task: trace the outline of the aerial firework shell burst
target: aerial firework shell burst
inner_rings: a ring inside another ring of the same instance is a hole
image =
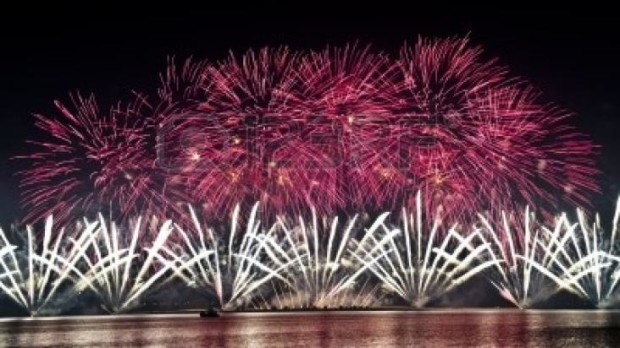
[[[43,141],[32,141],[40,150],[34,153],[19,157],[30,161],[31,167],[20,172],[24,206],[27,210],[25,221],[34,223],[43,215],[54,215],[61,225],[72,222],[78,214],[92,215],[98,212],[111,210],[115,215],[125,218],[142,214],[165,216],[169,208],[177,206],[170,203],[177,195],[166,189],[168,179],[161,175],[161,169],[156,166],[155,149],[149,149],[145,123],[141,113],[149,108],[142,96],[136,95],[130,103],[116,105],[107,111],[101,111],[94,96],[84,97],[75,94],[72,98],[73,107],[66,106],[60,102],[55,103],[61,117],[50,117],[35,115],[37,128],[48,133],[50,137]]]
[[[563,203],[586,205],[589,195],[598,190],[593,156],[596,149],[589,138],[575,131],[567,121],[571,114],[541,100],[539,93],[525,82],[509,75],[506,68],[484,57],[482,48],[469,45],[468,39],[421,39],[413,46],[404,45],[397,58],[356,45],[306,52],[294,52],[286,48],[254,50],[216,62],[189,60],[179,67],[172,59],[153,100],[140,95],[135,101],[102,114],[92,98],[75,98],[73,111],[58,103],[61,118],[36,115],[37,127],[50,134],[51,140],[35,142],[40,150],[24,157],[30,161],[30,168],[20,173],[27,222],[52,213],[62,220],[112,204],[124,213],[179,215],[183,204],[190,203],[206,215],[223,221],[236,204],[248,209],[256,201],[261,201],[264,215],[298,214],[311,205],[321,215],[353,210],[372,212],[414,205],[416,192],[423,192],[424,214],[434,215],[439,211],[444,221],[472,221],[479,211],[497,217],[502,210],[514,211],[527,204],[545,212]]]

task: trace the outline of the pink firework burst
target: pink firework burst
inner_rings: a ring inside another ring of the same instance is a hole
[[[233,55],[224,61],[209,67],[204,88],[206,95],[205,100],[192,111],[186,111],[180,116],[182,127],[174,127],[174,143],[186,142],[182,147],[185,153],[178,166],[187,185],[192,191],[193,200],[201,203],[206,211],[223,216],[238,203],[247,205],[257,201],[262,201],[264,211],[271,215],[286,212],[300,212],[310,206],[316,206],[323,212],[333,209],[336,192],[334,185],[335,177],[329,170],[330,166],[321,144],[316,144],[311,141],[313,129],[305,107],[306,99],[299,87],[300,81],[298,70],[301,63],[298,55],[285,48],[275,49],[263,49],[257,53],[249,51],[239,58]]]
[[[210,65],[206,60],[186,59],[180,66],[173,57],[169,57],[167,62],[166,69],[160,76],[160,85],[157,91],[158,101],[152,113],[149,121],[155,124],[164,125],[178,118],[178,116],[187,110],[193,109],[196,104],[206,100],[205,90],[207,71]]]
[[[31,167],[18,173],[23,191],[23,204],[27,211],[25,222],[32,223],[52,214],[60,224],[67,224],[85,215],[111,210],[120,218],[147,213],[158,214],[165,212],[173,195],[169,194],[160,182],[156,182],[155,151],[148,151],[141,112],[149,107],[140,95],[126,105],[119,104],[106,112],[101,112],[94,97],[83,98],[79,94],[71,97],[73,108],[69,108],[60,102],[55,102],[60,117],[50,117],[36,114],[36,127],[48,134],[48,139],[44,141],[30,141],[39,148],[32,154],[18,157],[29,161]]]
[[[334,196],[329,198],[341,208],[363,209],[368,205],[376,207],[391,201],[390,189],[398,190],[399,183],[390,163],[384,163],[385,155],[380,141],[386,135],[387,108],[382,97],[384,84],[390,83],[387,79],[391,69],[390,59],[385,54],[372,52],[370,46],[360,48],[356,45],[348,45],[343,48],[328,48],[322,51],[310,53],[303,58],[300,68],[300,86],[305,96],[305,112],[311,126],[313,138],[324,150],[332,165],[328,170],[335,179]]]
[[[259,200],[266,215],[306,213],[313,206],[321,214],[333,214],[345,210],[368,211],[397,209],[410,203],[417,191],[423,191],[426,214],[440,213],[445,220],[469,222],[480,211],[496,216],[502,210],[520,210],[525,203],[547,212],[564,202],[583,205],[596,190],[595,147],[589,139],[569,126],[569,113],[542,101],[538,93],[524,81],[509,77],[507,69],[484,57],[481,48],[470,46],[467,39],[419,40],[414,47],[404,46],[396,59],[356,45],[306,52],[266,48],[216,62],[188,60],[179,66],[170,59],[153,107],[141,96],[101,114],[93,98],[74,98],[74,111],[57,102],[60,118],[36,115],[37,127],[49,134],[49,141],[34,142],[41,150],[25,157],[32,167],[20,173],[29,222],[51,213],[66,219],[113,205],[122,216],[152,214],[180,219],[185,215],[184,202],[202,207],[207,216],[223,220],[237,203],[247,207]]]
[[[598,189],[593,178],[597,172],[593,161],[594,147],[588,138],[576,132],[565,122],[569,114],[551,106],[540,103],[538,94],[525,83],[506,77],[506,69],[483,57],[480,47],[469,47],[467,39],[426,40],[420,39],[414,49],[405,46],[397,63],[397,84],[390,96],[393,103],[391,124],[398,136],[393,137],[391,147],[401,155],[402,171],[413,189],[425,191],[427,212],[441,212],[444,217],[454,221],[467,221],[473,212],[488,212],[494,215],[501,210],[517,210],[527,203],[544,211],[563,201],[578,204],[586,204],[588,194]]]

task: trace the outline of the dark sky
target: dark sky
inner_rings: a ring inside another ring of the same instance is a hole
[[[394,54],[405,40],[414,42],[418,35],[437,36],[469,35],[474,43],[483,45],[488,55],[497,57],[511,68],[512,74],[526,78],[545,93],[545,98],[577,113],[575,124],[603,147],[599,165],[604,173],[601,179],[603,193],[596,200],[597,209],[609,210],[620,190],[620,160],[616,154],[620,147],[618,112],[620,108],[620,39],[616,33],[619,18],[609,17],[614,11],[553,10],[499,10],[489,13],[474,9],[452,9],[447,5],[442,9],[412,11],[395,8],[361,14],[337,14],[320,7],[308,12],[289,14],[247,9],[225,10],[195,10],[191,8],[155,14],[137,11],[91,9],[80,13],[73,12],[32,14],[28,12],[4,13],[0,31],[0,221],[3,227],[19,216],[17,179],[13,175],[19,164],[9,158],[24,151],[24,139],[37,137],[32,125],[31,112],[54,113],[52,101],[58,98],[66,100],[70,91],[94,92],[102,105],[125,96],[133,89],[152,93],[157,83],[157,74],[163,69],[167,55],[204,57],[216,60],[226,55],[228,50],[243,51],[249,48],[285,44],[295,48],[321,48],[328,44],[340,44],[357,40]]]

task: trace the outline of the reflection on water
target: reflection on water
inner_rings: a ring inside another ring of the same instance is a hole
[[[0,345],[17,346],[84,346],[88,347],[117,345],[128,346],[168,346],[269,347],[288,346],[293,347],[312,346],[336,347],[363,346],[400,347],[408,345],[437,346],[495,346],[500,347],[529,346],[533,347],[568,346],[620,346],[620,311],[539,311],[523,312],[508,310],[493,311],[365,312],[283,314],[234,314],[215,319],[201,319],[196,315],[160,315],[23,320],[0,320]]]

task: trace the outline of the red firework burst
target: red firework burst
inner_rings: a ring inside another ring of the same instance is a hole
[[[20,172],[24,207],[28,210],[24,220],[30,224],[52,214],[60,224],[66,224],[85,215],[111,210],[120,218],[147,213],[162,214],[167,210],[174,195],[170,194],[161,183],[156,181],[155,151],[147,151],[147,143],[143,123],[142,110],[149,107],[142,97],[138,96],[129,104],[115,106],[107,112],[101,112],[94,97],[83,98],[79,94],[71,97],[73,108],[69,108],[59,101],[55,103],[61,117],[48,117],[37,113],[35,126],[50,135],[46,141],[30,141],[40,149],[31,155],[17,157],[30,161],[30,168]]]
[[[385,177],[376,175],[377,170],[386,173],[382,164],[383,151],[376,141],[385,135],[386,106],[381,98],[382,88],[387,82],[385,77],[391,70],[390,61],[386,55],[372,52],[369,46],[359,49],[357,45],[349,45],[342,48],[328,48],[319,52],[312,52],[305,57],[300,68],[300,86],[306,97],[306,116],[310,117],[313,137],[321,145],[333,166],[327,169],[336,178],[334,195],[332,199],[341,208],[363,209],[367,204],[378,204],[385,203]]]
[[[469,48],[467,39],[427,40],[420,39],[414,49],[404,47],[397,62],[398,72],[394,91],[389,96],[393,102],[390,114],[394,119],[391,124],[397,135],[389,139],[387,146],[401,154],[402,172],[412,187],[405,192],[425,191],[427,213],[436,212],[453,221],[462,221],[474,216],[473,212],[489,212],[494,215],[501,210],[519,210],[524,205],[528,204],[544,211],[563,201],[578,204],[587,204],[587,195],[598,188],[593,179],[597,171],[594,166],[592,142],[565,124],[568,114],[554,107],[540,103],[538,95],[526,83],[506,77],[506,69],[482,57],[482,51],[479,47]]]
[[[143,98],[101,115],[93,99],[76,98],[74,112],[57,103],[61,117],[57,119],[37,115],[37,127],[51,134],[49,142],[36,142],[42,151],[27,156],[33,167],[20,173],[29,221],[50,213],[67,217],[98,209],[111,203],[124,215],[139,213],[182,218],[184,202],[201,205],[209,216],[223,219],[236,203],[247,205],[260,200],[267,215],[303,213],[313,206],[323,215],[342,210],[383,210],[399,208],[420,189],[425,194],[426,214],[441,212],[445,220],[466,221],[477,212],[495,213],[528,204],[547,211],[562,202],[585,205],[590,194],[597,190],[593,156],[595,148],[590,140],[567,125],[568,113],[545,103],[528,83],[508,77],[507,70],[492,60],[484,59],[480,47],[470,47],[467,39],[419,40],[414,47],[404,46],[397,60],[355,45],[312,52],[292,52],[286,48],[252,51],[215,63],[187,60],[180,68],[171,60],[161,79],[159,98],[152,109]]]
[[[264,49],[257,53],[249,51],[239,59],[233,55],[227,60],[208,68],[204,88],[208,97],[192,111],[187,110],[180,116],[182,127],[174,127],[173,143],[185,142],[183,147],[185,154],[179,164],[181,175],[192,192],[193,200],[201,203],[206,211],[220,216],[237,204],[251,204],[255,201],[263,202],[263,210],[271,215],[286,212],[298,212],[310,206],[316,206],[324,212],[334,208],[335,180],[321,144],[311,143],[312,129],[305,105],[307,99],[299,88],[300,80],[297,70],[300,64],[299,56],[284,48],[274,50]]]

